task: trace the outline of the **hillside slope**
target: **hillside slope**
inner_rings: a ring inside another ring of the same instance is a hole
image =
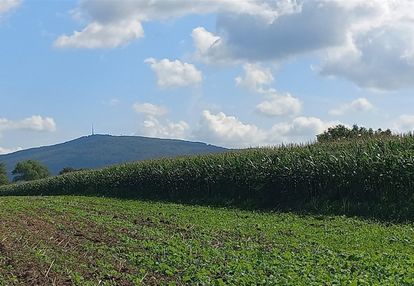
[[[227,149],[198,142],[192,142],[180,140],[150,138],[135,136],[121,136],[99,135],[82,137],[65,143],[55,145],[24,150],[10,154],[0,155],[0,161],[6,164],[9,174],[18,161],[30,159],[37,160],[46,165],[53,174],[57,174],[63,167],[84,168],[97,168],[120,163],[165,157],[222,152]]]

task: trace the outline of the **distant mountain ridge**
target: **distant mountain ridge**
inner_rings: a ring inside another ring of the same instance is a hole
[[[0,161],[6,164],[9,176],[17,162],[30,159],[37,160],[46,165],[54,176],[65,167],[80,168],[97,168],[120,163],[165,157],[173,157],[185,155],[189,155],[224,152],[228,149],[199,142],[193,142],[181,140],[152,138],[137,136],[92,135],[82,137],[63,143],[50,146],[40,147],[19,151],[10,154],[0,155]]]

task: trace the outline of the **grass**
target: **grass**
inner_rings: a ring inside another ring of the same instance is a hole
[[[0,285],[231,285],[414,285],[414,224],[392,224],[339,216],[302,216],[286,213],[257,212],[241,210],[103,198],[62,196],[50,197],[0,197]]]

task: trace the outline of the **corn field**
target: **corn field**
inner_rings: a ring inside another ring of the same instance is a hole
[[[414,137],[403,137],[390,139],[376,139],[331,143],[322,143],[242,150],[219,154],[154,160],[119,165],[97,170],[76,172],[41,180],[1,187],[0,195],[95,195],[192,203],[216,204],[261,209],[305,210],[322,212],[363,215],[400,220],[414,219]]]

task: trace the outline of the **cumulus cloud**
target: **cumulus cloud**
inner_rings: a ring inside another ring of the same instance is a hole
[[[21,147],[13,148],[4,148],[0,147],[0,155],[8,154],[11,153],[16,152],[22,150],[22,148]]]
[[[199,126],[196,132],[196,135],[203,140],[224,146],[233,146],[242,147],[259,145],[266,141],[266,132],[251,124],[246,124],[242,122],[235,116],[229,116],[221,112],[215,114],[207,110],[203,111]]]
[[[183,139],[188,139],[190,131],[189,133],[190,126],[184,121],[173,122],[163,117],[168,113],[168,109],[166,107],[149,103],[145,103],[135,102],[133,106],[134,111],[145,116],[143,117],[145,118],[140,127],[140,134],[146,136],[160,138]]]
[[[266,1],[259,0],[247,1],[219,0],[202,1],[182,0],[171,1],[157,0],[148,0],[136,1],[122,0],[118,1],[104,0],[85,0],[80,2],[80,5],[74,14],[78,17],[88,19],[91,21],[82,31],[76,31],[69,35],[64,35],[58,38],[54,44],[58,47],[83,48],[112,48],[120,46],[140,37],[144,34],[141,23],[146,21],[161,20],[180,17],[191,14],[224,13],[244,14],[256,16],[267,22],[273,21],[281,15],[285,13],[289,13],[298,6],[290,0],[282,0],[276,5],[271,5]]]
[[[143,36],[144,32],[140,22],[136,20],[123,20],[115,23],[105,24],[94,22],[91,23],[81,31],[75,31],[71,36],[63,35],[57,38],[54,43],[54,46],[60,48],[83,48],[87,49],[104,48],[114,48],[122,45],[132,40]]]
[[[319,70],[322,75],[341,77],[349,80],[364,88],[382,91],[395,90],[414,86],[413,78],[414,76],[414,24],[411,26],[402,27],[397,25],[392,27],[383,27],[375,29],[362,33],[354,35],[348,46],[340,49],[334,49],[328,52],[324,62]]]
[[[245,87],[251,90],[256,91],[260,89],[264,86],[272,83],[274,79],[270,69],[264,68],[258,65],[248,63],[243,66],[244,72],[244,76],[235,77],[236,85]]]
[[[220,38],[220,42],[204,52],[204,56],[212,58],[216,56],[217,60],[224,61],[217,56],[229,56],[228,60],[260,61],[279,60],[293,56],[307,53],[334,46],[340,45],[344,43],[348,24],[352,21],[352,14],[341,7],[340,1],[314,0],[316,1],[291,1],[299,3],[296,8],[291,10],[290,13],[284,13],[273,21],[269,22],[261,20],[254,16],[246,14],[231,15],[227,14],[221,14],[218,18],[217,27],[218,35],[215,36]]]
[[[340,123],[335,121],[327,122],[315,117],[297,117],[288,122],[283,122],[275,124],[272,128],[268,129],[259,128],[258,126],[240,121],[237,117],[228,115],[222,112],[214,113],[206,110],[203,111],[199,126],[194,132],[194,137],[199,138],[207,142],[228,147],[245,147],[271,145],[283,143],[315,141],[316,135],[321,133],[330,127]]]
[[[193,37],[197,58],[203,58],[209,63],[237,62],[244,61],[253,62],[278,61],[302,55],[311,54],[321,56],[322,62],[317,70],[321,75],[341,77],[345,78],[364,88],[376,90],[393,90],[414,86],[414,15],[410,12],[414,10],[414,1],[408,0],[356,0],[352,1],[332,0],[316,0],[312,1],[295,1],[299,8],[294,9],[289,13],[280,14],[274,21],[263,21],[253,15],[243,14],[219,14],[217,24],[216,35],[200,27],[193,31]]]
[[[269,133],[269,140],[279,142],[302,142],[311,141],[315,140],[315,136],[321,133],[326,130],[330,127],[341,123],[337,121],[326,122],[318,118],[314,117],[305,117],[301,116],[294,119],[290,122],[286,122],[275,124],[271,129]]]
[[[158,112],[158,109],[152,105],[139,104],[138,111],[146,116],[140,127],[139,134],[150,137],[182,139],[192,139],[201,140],[209,143],[232,148],[238,148],[271,145],[282,143],[314,141],[316,135],[321,133],[329,127],[340,123],[338,122],[327,122],[315,117],[298,117],[294,118],[290,121],[275,124],[272,128],[266,129],[261,128],[254,124],[244,122],[235,116],[226,114],[222,112],[212,112],[208,110],[204,110],[197,125],[190,126],[187,122],[183,121],[174,122],[163,117],[162,112]]]
[[[5,118],[0,118],[0,131],[17,130],[26,130],[39,131],[52,132],[56,130],[56,124],[53,118],[49,117],[43,117],[39,115],[35,115],[30,117],[17,121],[10,120]]]
[[[160,138],[184,139],[188,139],[190,126],[184,121],[173,122],[168,120],[162,120],[157,118],[153,116],[148,116],[146,120],[144,120],[141,131],[142,134],[146,136]]]
[[[355,100],[354,100],[349,103],[346,103],[340,106],[329,111],[329,114],[337,116],[342,115],[349,113],[363,112],[367,112],[372,110],[375,108],[374,107],[370,101],[369,103],[369,100],[365,98],[359,98]]]
[[[386,90],[392,90],[413,86],[414,62],[414,0],[355,0],[351,1],[335,0],[277,0],[273,1],[259,0],[244,1],[224,0],[197,1],[185,0],[170,1],[158,0],[145,0],[139,1],[83,0],[74,14],[88,22],[84,28],[69,35],[62,35],[55,42],[56,47],[85,48],[113,48],[121,46],[145,35],[141,23],[181,17],[192,14],[217,13],[217,27],[214,33],[202,27],[195,28],[192,33],[196,57],[210,63],[239,62],[261,62],[278,61],[311,53],[321,56],[323,60],[318,70],[322,75],[343,77],[364,88]]]
[[[271,22],[282,14],[297,9],[297,4],[290,0],[279,0],[276,5],[270,5],[268,1],[258,0],[240,1],[236,2],[232,0],[215,0],[203,1],[181,0],[170,1],[160,0],[144,0],[138,1],[122,0],[118,1],[106,0],[82,0],[78,9],[78,14],[82,14],[99,21],[104,22],[109,22],[130,17],[134,17],[143,21],[162,20],[180,17],[191,14],[224,13],[244,14],[253,15],[264,19],[269,22]]]
[[[10,11],[11,10],[17,7],[21,4],[21,0],[0,0],[0,15]]]
[[[198,27],[193,30],[191,34],[195,48],[194,57],[197,60],[209,64],[221,64],[226,65],[230,63],[236,63],[239,61],[232,57],[231,53],[222,42],[222,38],[208,31],[203,27]]]
[[[142,103],[136,102],[135,104],[134,102],[133,108],[135,111],[135,112],[149,116],[155,116],[153,117],[161,116],[165,115],[168,111],[167,107],[152,104],[150,103]]]
[[[33,115],[35,116],[28,117],[21,120],[10,120],[6,118],[0,118],[0,138],[3,132],[22,130],[26,130],[38,132],[54,132],[56,129],[56,124],[53,118],[49,117],[44,117],[37,115]],[[6,154],[18,151],[23,149],[21,147],[11,148],[0,147],[0,154]]]
[[[406,114],[399,116],[393,123],[393,130],[403,133],[406,132],[413,132],[414,130],[414,115],[411,115]]]
[[[177,60],[171,61],[168,59],[163,59],[158,61],[153,58],[149,58],[145,60],[145,63],[149,64],[151,68],[155,73],[157,77],[157,85],[163,88],[178,87],[184,87],[198,84],[202,82],[202,72],[197,69],[194,65],[184,62]]]
[[[412,87],[414,83],[412,79],[414,75],[414,16],[411,12],[414,8],[414,2],[410,0],[385,1],[373,0],[363,2],[359,1],[350,8],[356,20],[349,24],[347,31],[345,44],[327,51],[324,62],[319,71],[324,75],[338,76],[348,79],[365,88],[377,90],[393,90],[406,87]]]
[[[267,86],[274,81],[274,77],[269,69],[256,64],[248,63],[243,65],[244,75],[235,77],[236,85],[257,93],[267,98],[256,106],[256,111],[260,114],[269,116],[297,115],[302,110],[302,102],[288,93],[284,94],[280,94],[274,89]]]
[[[275,90],[271,89],[264,92],[267,94],[267,99],[256,106],[256,111],[261,114],[268,116],[273,116],[294,115],[300,113],[302,106],[302,102],[298,99],[290,95],[289,93],[285,94],[278,94]]]

